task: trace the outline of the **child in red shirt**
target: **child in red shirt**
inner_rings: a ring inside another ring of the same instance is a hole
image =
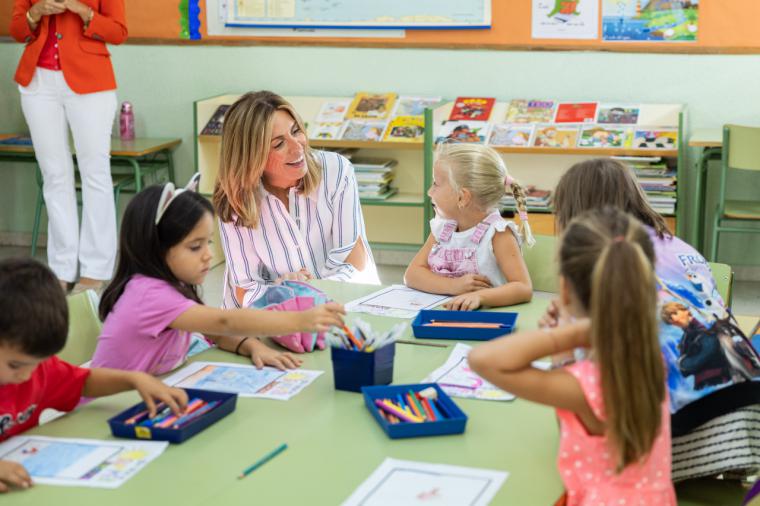
[[[65,297],[55,276],[47,267],[32,259],[9,259],[0,262],[0,441],[38,425],[40,413],[47,407],[66,412],[73,410],[82,396],[91,397],[105,396],[132,389],[137,389],[153,416],[157,401],[165,402],[176,414],[181,414],[187,403],[187,394],[182,390],[168,387],[148,374],[99,368],[87,369],[68,364],[54,356],[65,346],[68,329],[68,310]],[[7,492],[11,486],[23,488],[31,487],[31,479],[22,465],[14,462],[0,461],[0,492]]]

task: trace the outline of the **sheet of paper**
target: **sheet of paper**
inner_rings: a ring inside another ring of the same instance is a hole
[[[387,458],[354,492],[343,504],[343,506],[407,506],[431,504],[438,506],[484,506],[490,503],[494,496],[508,476],[507,472],[465,467],[400,460]]]
[[[431,294],[412,289],[402,285],[393,285],[345,304],[346,311],[367,313],[382,316],[397,318],[414,318],[419,311],[425,309],[432,309],[447,301],[451,297],[444,295]]]
[[[55,438],[39,436],[16,436],[0,444],[0,460],[13,461],[22,464],[27,470],[35,483],[51,485],[92,487],[93,488],[117,488],[142,469],[151,461],[160,455],[168,447],[168,442],[154,442],[123,440],[106,441],[102,440]]]
[[[599,22],[599,0],[532,0],[532,38],[537,39],[597,39]]]
[[[176,387],[237,393],[240,397],[250,397],[283,400],[288,400],[300,392],[324,372],[300,369],[281,371],[271,367],[257,369],[253,366],[214,362],[195,362],[181,369],[164,380],[168,384]]]
[[[446,362],[426,377],[422,382],[427,383],[433,382],[438,384],[447,394],[453,397],[481,399],[479,400],[510,401],[516,397],[512,394],[500,389],[483,379],[470,369],[466,358],[472,347],[462,343],[457,343]],[[535,361],[532,366],[546,370],[550,367],[550,363]]]

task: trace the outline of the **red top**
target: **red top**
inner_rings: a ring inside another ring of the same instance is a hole
[[[0,442],[38,425],[39,415],[45,408],[52,408],[61,411],[71,411],[77,406],[90,370],[67,363],[54,356],[43,361],[37,366],[29,380],[23,383],[0,385]]]
[[[61,68],[59,59],[58,42],[56,31],[56,16],[51,16],[47,36],[36,66],[55,71],[60,71]]]

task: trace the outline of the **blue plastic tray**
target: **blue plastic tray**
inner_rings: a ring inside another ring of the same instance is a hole
[[[219,420],[235,410],[237,398],[237,394],[231,393],[191,389],[185,389],[189,399],[200,398],[209,402],[217,400],[221,401],[219,405],[180,429],[143,427],[138,425],[128,425],[123,422],[146,409],[145,403],[140,403],[122,412],[108,420],[112,434],[116,437],[162,441],[168,441],[172,443],[181,443]]]
[[[413,333],[416,338],[441,339],[470,340],[482,341],[489,340],[510,333],[515,329],[518,313],[510,312],[457,311],[439,310],[421,310],[415,318],[412,324]],[[430,320],[437,320],[463,322],[477,322],[500,323],[504,327],[498,329],[430,327],[423,324],[432,322]]]
[[[363,386],[380,385],[386,385],[391,383],[393,379],[393,368],[395,353],[395,344],[391,343],[371,353],[337,348],[331,348],[331,355],[333,367],[334,384],[336,389],[356,392],[360,392]]]
[[[363,394],[366,406],[390,439],[457,434],[464,433],[468,417],[437,384],[433,383],[417,384],[363,387],[361,390]],[[374,403],[375,399],[393,398],[398,394],[405,394],[410,391],[417,392],[429,387],[434,387],[438,392],[438,400],[451,416],[447,419],[420,423],[402,422],[394,424],[390,424],[380,415],[377,407]]]

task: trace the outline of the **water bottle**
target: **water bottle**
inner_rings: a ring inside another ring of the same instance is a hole
[[[133,140],[135,136],[134,119],[132,104],[129,102],[123,102],[121,107],[120,116],[120,139],[123,141],[128,141]]]

